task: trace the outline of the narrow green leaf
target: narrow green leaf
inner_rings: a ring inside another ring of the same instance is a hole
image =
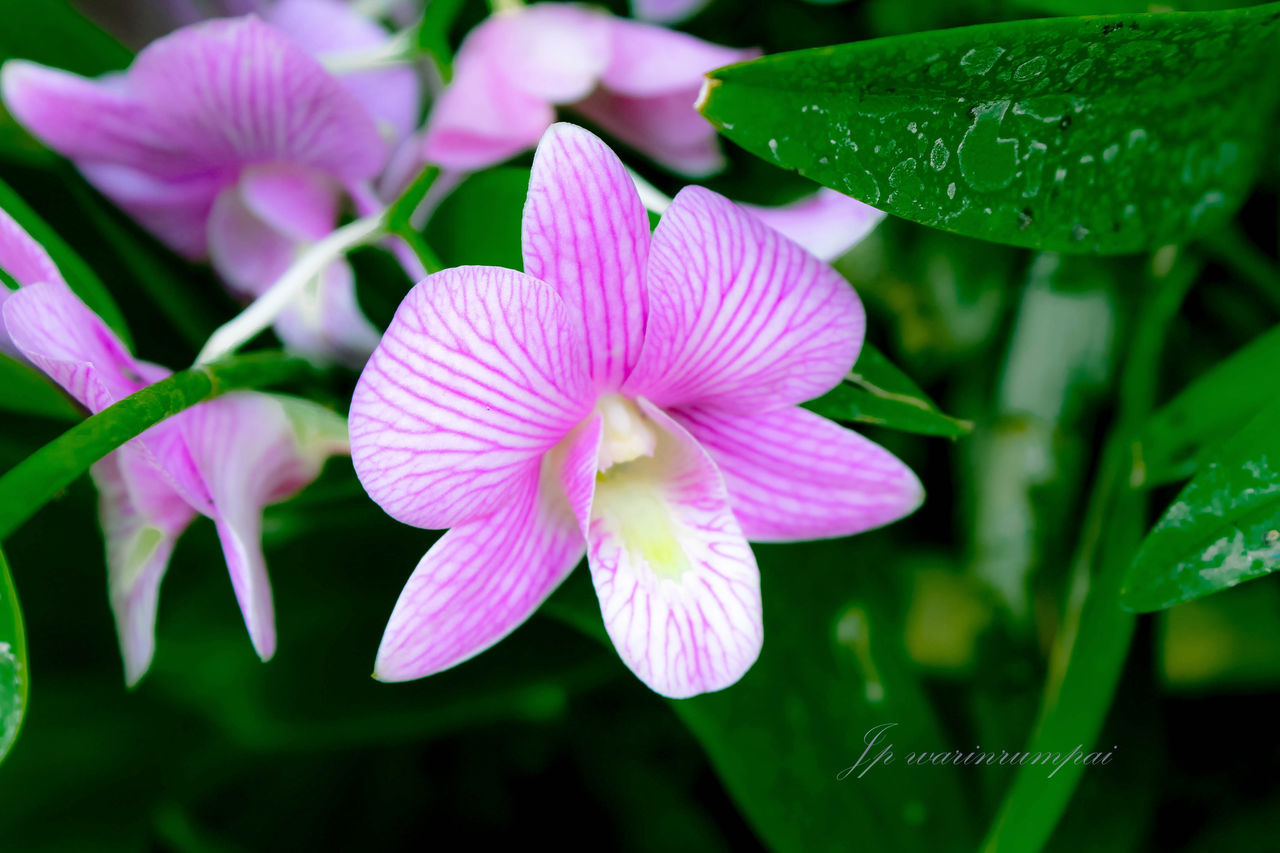
[[[0,208],[10,215],[38,243],[46,250],[71,289],[120,336],[127,346],[132,346],[132,340],[121,312],[103,283],[93,272],[70,248],[8,185],[0,181]]]
[[[833,420],[871,424],[914,433],[955,438],[972,432],[972,423],[943,414],[914,382],[873,346],[865,343],[854,369],[846,380],[823,396],[804,404],[806,408]]]
[[[0,551],[0,762],[11,748],[19,732],[28,703],[29,675],[23,618],[18,597],[3,551]]]
[[[41,373],[30,366],[0,353],[0,410],[25,415],[34,415],[64,420],[79,420],[83,413],[67,396]]]
[[[0,31],[0,59],[21,58],[53,66],[84,75],[96,75],[125,68],[132,59],[132,52],[73,8],[67,0],[4,0],[2,7],[6,24]]]
[[[1197,457],[1209,447],[1242,428],[1270,399],[1275,386],[1276,365],[1280,365],[1280,325],[1259,337],[1205,373],[1154,414],[1143,431],[1142,450],[1147,483],[1161,483],[1187,476],[1197,467]]]
[[[1242,429],[1206,454],[1199,470],[1166,511],[1145,540],[1126,577],[1122,600],[1124,607],[1140,612],[1154,611],[1234,586],[1246,580],[1265,575],[1280,567],[1280,402],[1271,402]]]
[[[166,418],[219,394],[240,388],[259,387],[281,383],[311,370],[306,361],[274,353],[258,353],[186,370],[146,387],[77,425],[24,460],[0,478],[0,540],[4,540],[53,497],[108,453]]]
[[[1280,3],[1241,10],[1030,20],[921,33],[772,56],[712,72],[700,109],[729,138],[760,156],[897,215],[945,230],[1014,245],[1074,252],[1123,253],[1179,242],[1222,225],[1240,204],[1253,179],[1278,94]]]

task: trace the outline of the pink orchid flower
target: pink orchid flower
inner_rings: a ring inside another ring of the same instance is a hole
[[[698,176],[719,171],[724,163],[714,130],[693,108],[706,71],[758,55],[758,51],[727,48],[652,25],[613,17],[602,10],[574,4],[546,3],[492,15],[467,36],[456,55],[453,80],[435,104],[428,120],[422,156],[446,170],[469,171],[487,167],[534,147],[555,118],[555,106],[568,106],[631,146],[677,173]]]
[[[408,294],[358,382],[350,412],[353,462],[365,490],[388,514],[410,525],[450,529],[424,556],[398,599],[378,652],[374,673],[385,681],[413,679],[453,667],[497,642],[526,620],[586,554],[607,631],[623,660],[650,688],[669,697],[686,697],[732,685],[755,661],[763,641],[759,576],[748,540],[785,541],[850,535],[901,518],[920,504],[923,489],[910,470],[881,447],[796,405],[829,390],[852,369],[863,338],[864,314],[856,293],[835,271],[728,200],[698,186],[681,191],[653,233],[632,181],[613,152],[585,129],[558,123],[544,136],[535,156],[522,230],[526,273],[491,267],[461,267],[430,276]]]
[[[885,217],[884,213],[864,203],[829,188],[822,188],[813,194],[787,205],[773,206],[740,205],[767,224],[824,261],[835,260],[863,240]]]
[[[212,518],[224,551],[232,584],[255,650],[265,661],[273,655],[276,644],[272,598],[260,541],[262,508],[292,495],[314,479],[329,455],[348,452],[344,419],[307,401],[263,393],[237,392],[198,405],[155,426],[96,463],[90,472],[100,494],[100,516],[105,536],[110,600],[117,626],[127,682],[132,685],[146,672],[154,651],[154,624],[160,584],[177,538],[198,514]],[[132,393],[169,375],[162,367],[135,359],[112,331],[69,288],[44,250],[0,209],[0,265],[23,287],[5,297],[0,313],[9,344],[95,414]]]
[[[192,260],[208,256],[231,288],[248,299],[265,291],[305,247],[333,231],[344,191],[354,192],[378,174],[388,157],[388,144],[366,104],[285,33],[252,16],[197,24],[154,42],[140,53],[128,71],[92,80],[20,60],[5,63],[0,81],[8,109],[43,142],[73,160],[87,179],[170,247]],[[351,269],[344,259],[332,262],[276,326],[283,339],[301,353],[361,364],[377,340],[377,332],[357,308]],[[316,0],[280,4],[281,13],[313,6]],[[312,34],[308,44],[323,43],[324,34]],[[407,113],[395,119],[402,125],[413,122]],[[401,127],[389,130],[388,137],[407,130]]]

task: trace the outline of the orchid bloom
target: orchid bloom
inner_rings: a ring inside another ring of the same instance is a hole
[[[429,117],[423,151],[426,160],[448,170],[471,171],[496,164],[534,146],[555,119],[555,106],[566,105],[664,166],[683,175],[707,175],[724,167],[714,129],[693,109],[706,71],[756,56],[758,51],[726,48],[656,26],[614,17],[600,9],[572,4],[548,3],[523,7],[490,16],[465,38],[455,60],[453,81],[440,96]]]
[[[446,270],[423,281],[408,294],[357,383],[350,414],[352,456],[358,476],[369,495],[397,520],[424,528],[452,527],[422,558],[394,608],[377,656],[375,675],[389,681],[412,679],[450,668],[496,643],[523,622],[586,554],[607,631],[623,660],[649,687],[668,697],[686,697],[732,685],[750,668],[762,645],[762,615],[758,571],[747,540],[786,541],[849,535],[899,519],[922,501],[921,483],[904,464],[874,443],[796,405],[834,387],[854,365],[864,333],[864,312],[854,291],[835,271],[725,198],[697,186],[680,192],[652,234],[637,191],[620,161],[597,137],[573,125],[557,124],[544,136],[535,156],[522,227],[526,273],[481,266]]]
[[[384,168],[389,140],[406,131],[412,114],[396,114],[376,96],[377,78],[361,82],[361,96],[333,76],[304,48],[332,46],[328,28],[297,41],[263,21],[253,16],[194,24],[144,48],[127,72],[91,80],[24,61],[6,62],[0,80],[6,104],[14,116],[46,144],[73,160],[88,180],[174,250],[193,260],[208,256],[232,290],[249,299],[264,292],[308,245],[328,235],[336,224],[343,192],[357,193]],[[332,262],[276,325],[287,344],[303,354],[360,364],[377,341],[377,332],[356,306],[352,271],[344,259]],[[285,1],[276,7],[276,14],[305,19],[305,12],[327,6],[314,0]],[[385,111],[386,138],[370,108]]]
[[[146,672],[153,654],[155,617],[160,583],[177,538],[198,514],[212,518],[223,548],[232,584],[255,650],[265,660],[272,656],[276,643],[272,598],[260,541],[261,512],[265,506],[291,496],[316,477],[327,456],[348,452],[344,419],[304,400],[253,392],[237,392],[203,403],[162,422],[97,462],[90,471],[100,494],[100,516],[105,536],[110,600],[117,626],[127,682],[132,685]],[[22,287],[6,296],[0,309],[9,344],[93,413],[170,374],[167,369],[135,359],[115,334],[69,288],[45,251],[6,214],[0,210],[0,266]]]

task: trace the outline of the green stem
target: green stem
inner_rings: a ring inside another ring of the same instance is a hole
[[[241,388],[255,388],[278,384],[312,371],[306,361],[272,352],[243,356],[182,371],[142,389],[81,422],[19,463],[0,478],[0,541],[7,538],[44,505],[108,453],[167,418],[222,393]]]
[[[1205,250],[1217,261],[1255,288],[1256,292],[1275,310],[1280,311],[1280,270],[1274,261],[1255,245],[1234,224],[1219,230],[1204,240],[1202,244]]]

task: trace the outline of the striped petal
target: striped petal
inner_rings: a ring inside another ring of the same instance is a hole
[[[0,268],[20,286],[44,282],[62,283],[63,279],[47,252],[4,210],[0,208]],[[0,353],[17,356],[18,351],[9,339],[0,313]],[[0,312],[11,290],[0,282]]]
[[[651,688],[666,697],[681,698],[721,689],[735,683],[757,659],[763,638],[759,577],[754,557],[733,514],[723,480],[710,456],[681,426],[645,400],[638,401],[658,433],[654,456],[642,457],[606,470],[598,476],[588,518],[588,560],[606,628],[623,661]]]
[[[518,272],[490,267],[460,267],[433,275],[410,290],[358,381],[351,408],[352,453],[356,471],[367,492],[386,512],[406,523],[429,528],[449,527],[484,517],[501,507],[539,465],[542,454],[558,442],[589,410],[592,400],[584,369],[585,355],[568,310],[549,285]]]
[[[526,273],[551,284],[574,313],[576,325],[587,344],[588,371],[599,390],[617,390],[639,357],[645,326],[644,268],[650,243],[648,219],[635,187],[619,159],[604,143],[588,131],[560,122],[546,132],[535,156],[523,221],[523,250]]]
[[[846,536],[891,523],[913,512],[923,502],[924,490],[912,471],[888,451],[867,439],[807,410],[791,407],[762,414],[729,414],[693,407],[670,412],[709,452],[725,478],[733,510],[747,538],[753,541],[788,541]]]
[[[100,517],[106,545],[109,597],[116,624],[127,684],[132,686],[144,675],[152,660],[159,587],[177,539],[195,516],[195,512],[155,469],[148,459],[130,444],[94,464],[90,472],[99,492]]]
[[[396,603],[377,653],[374,676],[384,681],[402,681],[426,676],[457,665],[497,643],[521,625],[556,588],[580,560],[586,547],[574,517],[551,479],[529,471],[508,495],[506,501],[492,515],[468,522],[447,532],[425,555],[410,578]]]
[[[864,203],[827,188],[822,188],[812,195],[787,205],[767,207],[743,204],[743,208],[820,259],[830,261],[839,257],[863,240],[885,217],[884,213]]]
[[[346,450],[341,418],[308,402],[243,391],[212,400],[189,411],[183,422],[183,433],[190,456],[208,488],[209,502],[197,509],[214,520],[227,564],[233,588],[255,650],[264,661],[273,655],[276,643],[272,597],[261,544],[261,524],[263,507],[293,495],[317,476],[327,456]]]
[[[643,354],[623,393],[646,397],[661,407],[699,405],[737,412],[767,411],[810,399],[830,389],[851,369],[862,342],[865,320],[859,297],[837,272],[723,197],[697,186],[681,190],[655,230],[648,272],[649,310]]]

